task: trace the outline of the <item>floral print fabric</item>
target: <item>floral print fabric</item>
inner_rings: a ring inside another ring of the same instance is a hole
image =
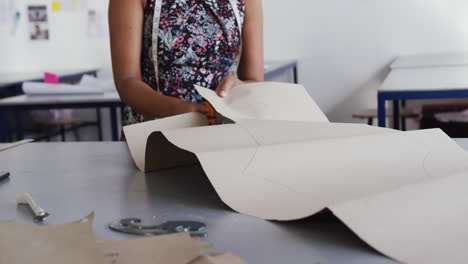
[[[215,89],[229,72],[235,61],[241,46],[241,36],[234,10],[229,0],[162,0],[159,28],[158,43],[152,43],[153,22],[154,14],[154,0],[148,0],[144,11],[142,52],[141,57],[141,66],[142,80],[151,87],[165,95],[178,98],[188,102],[194,102],[199,103],[203,101],[202,97],[194,90],[194,85]],[[125,110],[125,123],[129,124],[146,121],[144,117],[128,107]],[[154,44],[158,45],[158,77],[155,72],[152,49]],[[236,0],[241,20],[239,24],[243,24],[245,0]]]

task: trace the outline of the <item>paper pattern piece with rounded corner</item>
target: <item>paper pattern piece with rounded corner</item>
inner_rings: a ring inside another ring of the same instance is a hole
[[[285,83],[265,82],[261,83],[254,83],[237,86],[231,90],[227,98],[221,98],[212,90],[197,86],[196,89],[203,97],[213,105],[217,112],[226,117],[236,122],[245,119],[274,120],[302,121],[319,122],[328,122],[328,119],[302,85]]]
[[[189,113],[182,115],[126,126],[123,129],[129,147],[130,153],[136,165],[141,171],[146,172],[179,165],[189,164],[194,162],[194,157],[183,150],[173,148],[172,144],[163,138],[151,134],[158,133],[158,131],[204,126],[208,125],[208,120],[204,115],[197,113]],[[160,164],[165,164],[162,168]],[[146,146],[154,146],[149,148]]]

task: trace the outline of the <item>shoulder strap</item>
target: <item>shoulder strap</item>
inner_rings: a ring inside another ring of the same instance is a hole
[[[152,36],[152,53],[156,82],[158,87],[158,91],[160,91],[159,80],[158,58],[158,47],[159,27],[161,15],[162,4],[162,0],[155,0],[154,7],[153,23]]]
[[[238,28],[239,30],[240,44],[238,53],[236,57],[235,61],[230,70],[230,74],[233,75],[237,76],[237,72],[240,62],[242,54],[243,45],[242,44],[242,39],[243,25],[240,13],[238,6],[238,1],[240,0],[230,0],[231,5],[235,14],[236,19]]]

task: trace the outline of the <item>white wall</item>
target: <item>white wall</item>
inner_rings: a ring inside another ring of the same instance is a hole
[[[387,74],[386,69],[389,63],[398,55],[433,52],[468,50],[468,1],[464,0],[286,0],[264,0],[265,16],[265,40],[266,58],[283,59],[298,58],[300,63],[299,78],[332,121],[357,121],[351,119],[351,113],[359,109],[376,107],[376,90]]]
[[[89,8],[101,10],[107,10],[108,0],[98,0],[82,1],[83,7],[79,12],[51,12],[51,0],[15,0],[18,9],[21,13],[21,18],[19,26],[15,36],[11,36],[11,25],[0,25],[0,72],[21,72],[54,71],[62,69],[71,69],[93,67],[108,67],[110,60],[109,42],[107,37],[90,37],[88,34],[88,28],[87,11]],[[29,40],[27,9],[27,4],[36,5],[44,4],[48,6],[50,41],[33,41]]]

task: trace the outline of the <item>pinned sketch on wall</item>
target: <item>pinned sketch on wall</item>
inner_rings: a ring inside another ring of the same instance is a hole
[[[47,5],[35,5],[33,6],[28,6],[28,16],[29,24],[30,40],[49,40],[49,29],[48,20]]]
[[[60,6],[62,6],[61,1],[52,1],[52,8],[51,8],[53,12],[57,12],[61,11],[62,7]]]
[[[20,11],[16,11],[14,14],[13,21],[11,28],[11,35],[14,36],[15,36],[19,26],[21,17],[21,13]]]
[[[109,35],[107,17],[107,11],[102,9],[89,9],[88,12],[88,36],[98,38],[107,38]]]
[[[4,25],[8,23],[8,1],[6,0],[0,0],[0,25]]]
[[[14,0],[0,0],[0,25],[7,25],[10,23],[14,16],[15,11],[15,7]]]
[[[62,0],[58,1],[52,1],[52,11],[57,12],[63,11],[64,12],[74,12],[80,10],[80,1],[78,0]]]

